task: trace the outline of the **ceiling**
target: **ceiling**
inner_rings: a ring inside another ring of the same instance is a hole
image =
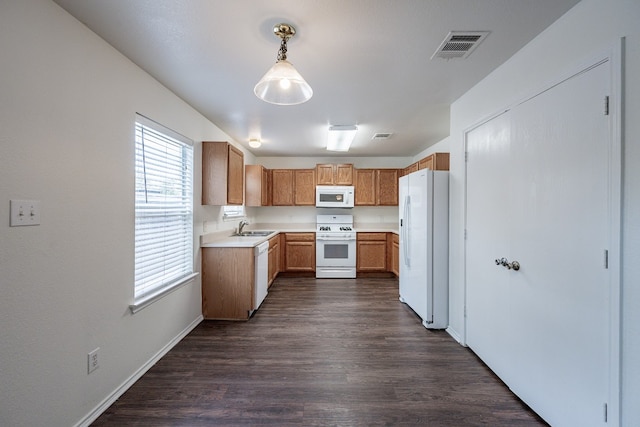
[[[186,0],[53,0],[257,156],[413,156],[449,135],[449,105],[481,80],[572,7],[577,0]],[[265,103],[253,94],[254,85],[275,62],[280,41],[272,32],[273,25],[282,22],[292,24],[298,31],[288,44],[288,59],[313,88],[314,95],[307,103],[293,106],[278,106]],[[450,31],[491,31],[467,59],[430,59]],[[358,133],[349,153],[328,152],[325,148],[328,126],[358,125]],[[248,148],[248,140],[259,137],[263,144],[259,149]],[[388,140],[371,140],[374,133],[393,133]]]

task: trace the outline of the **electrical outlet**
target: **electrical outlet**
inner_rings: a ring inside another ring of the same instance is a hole
[[[40,201],[36,200],[10,200],[10,226],[13,227],[21,226],[40,225]]]
[[[95,370],[99,367],[99,362],[98,353],[100,349],[101,348],[97,348],[89,353],[88,354],[88,374],[92,373]]]

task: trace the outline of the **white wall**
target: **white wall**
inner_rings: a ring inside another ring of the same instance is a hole
[[[524,48],[453,104],[451,108],[451,133],[449,139],[451,151],[451,235],[450,258],[450,321],[453,335],[464,337],[464,146],[464,130],[550,83],[578,67],[584,61],[618,45],[620,37],[626,37],[626,56],[625,61],[626,87],[624,91],[624,143],[622,250],[622,290],[623,294],[622,313],[623,328],[622,335],[622,426],[640,426],[640,406],[636,405],[640,392],[640,300],[640,233],[640,192],[637,187],[640,180],[640,107],[640,38],[640,3],[636,0],[583,0]]]
[[[196,226],[194,248],[204,220],[218,221],[220,207],[199,207],[201,140],[229,140],[228,136],[49,0],[1,1],[0,8],[0,205],[0,426],[70,426],[79,422],[174,339],[198,322],[202,310],[199,278],[132,316],[128,308],[133,296],[134,246],[134,123],[136,111],[196,141],[195,150]],[[40,199],[43,220],[40,226],[9,228],[9,199]],[[100,346],[100,366],[92,375],[87,375],[87,353]]]

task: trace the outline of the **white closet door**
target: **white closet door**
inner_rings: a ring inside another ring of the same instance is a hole
[[[510,388],[553,426],[605,426],[604,407],[607,402],[609,370],[609,275],[604,266],[604,253],[609,241],[609,155],[608,118],[604,113],[604,100],[609,88],[609,64],[604,63],[557,85],[467,133],[466,280],[467,343],[507,384]],[[494,259],[502,257],[521,263],[521,269],[516,271],[495,265]]]
[[[576,76],[520,105],[512,110],[511,131],[512,140],[511,161],[516,174],[512,178],[518,185],[512,199],[513,225],[511,229],[509,258],[519,261],[522,267],[517,273],[511,272],[510,324],[514,327],[512,354],[521,369],[516,369],[509,387],[554,426],[591,426],[604,425],[604,405],[607,400],[608,350],[609,329],[608,274],[604,264],[604,252],[609,243],[608,192],[609,160],[608,116],[604,114],[604,100],[608,92],[608,63],[602,65]]]
[[[466,251],[467,335],[467,343],[479,357],[493,369],[499,377],[506,381],[513,366],[509,352],[511,335],[508,330],[510,326],[505,320],[508,316],[510,294],[509,289],[509,277],[502,268],[495,264],[495,259],[509,255],[510,193],[508,177],[512,175],[510,156],[510,114],[507,112],[478,127],[467,134],[467,221],[466,225],[467,241]]]

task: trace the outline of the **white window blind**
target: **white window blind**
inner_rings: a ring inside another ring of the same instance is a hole
[[[192,188],[193,154],[192,141],[142,116],[137,115],[135,129],[135,277],[134,306],[142,304],[167,292],[193,276],[193,192]]]

